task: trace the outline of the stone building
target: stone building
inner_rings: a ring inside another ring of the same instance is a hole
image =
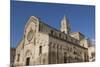
[[[89,62],[91,62],[95,61],[95,46],[93,46],[95,45],[91,46],[88,48],[89,58]]]
[[[24,29],[24,33],[23,36],[16,49],[15,64],[16,65],[29,65],[46,64],[51,64],[68,63],[84,62],[88,62],[89,61],[88,50],[88,43],[87,43],[88,41],[84,35],[82,33],[78,32],[72,32],[70,26],[68,18],[65,15],[64,17],[61,21],[61,26],[60,30],[58,30],[44,23],[38,18],[34,16],[31,16],[27,23],[26,24]]]
[[[14,63],[15,56],[16,54],[16,48],[11,48],[10,51],[10,61],[11,67],[13,67]]]

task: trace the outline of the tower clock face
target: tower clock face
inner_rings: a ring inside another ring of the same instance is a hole
[[[32,40],[34,33],[35,32],[31,29],[28,33],[27,36],[27,40],[30,42]]]

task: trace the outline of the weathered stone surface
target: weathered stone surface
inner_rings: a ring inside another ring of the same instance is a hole
[[[22,40],[18,45],[18,47],[16,49],[16,53],[15,60],[14,64],[17,65],[29,65],[46,64],[51,64],[68,63],[81,62],[85,62],[89,61],[88,54],[88,49],[80,44],[80,40],[76,39],[75,38],[70,36],[69,31],[71,31],[66,29],[70,26],[68,26],[65,30],[65,27],[64,29],[66,33],[60,31],[46,24],[41,22],[42,21],[37,18],[33,16],[31,16],[26,25],[24,31],[24,36]],[[29,30],[33,30],[33,33],[29,35],[27,34],[31,31]],[[64,21],[67,21],[65,19],[64,19]],[[31,39],[26,39],[29,38]],[[67,22],[65,22],[63,22],[65,23]],[[61,26],[63,26],[62,24]],[[32,36],[32,40],[31,38]],[[87,43],[86,45],[88,45]]]

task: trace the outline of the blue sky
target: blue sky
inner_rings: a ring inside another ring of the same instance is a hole
[[[66,15],[68,18],[70,22],[72,32],[79,32],[79,31],[85,35],[87,37],[92,38],[90,39],[95,39],[95,6],[83,5],[66,4],[56,4],[52,3],[54,4],[47,3],[31,2],[15,1],[11,1],[11,20],[10,18],[11,22],[11,40],[10,38],[11,47],[16,47],[16,46],[18,43],[22,38],[25,24],[26,24],[30,16],[36,16],[40,17],[42,21],[43,21],[47,24],[57,29],[60,29],[60,22],[64,15]]]

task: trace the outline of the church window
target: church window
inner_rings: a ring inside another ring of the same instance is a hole
[[[17,60],[19,63],[20,58],[20,54],[16,55],[18,56]]]
[[[67,62],[66,51],[64,54],[64,63],[68,63]]]
[[[61,32],[59,35],[60,39],[61,37]]]
[[[78,55],[79,51],[74,50],[74,54],[77,55]]]
[[[54,32],[52,31],[54,30],[51,30],[51,34],[52,36]]]
[[[39,49],[39,55],[42,54],[42,46],[40,46]]]

